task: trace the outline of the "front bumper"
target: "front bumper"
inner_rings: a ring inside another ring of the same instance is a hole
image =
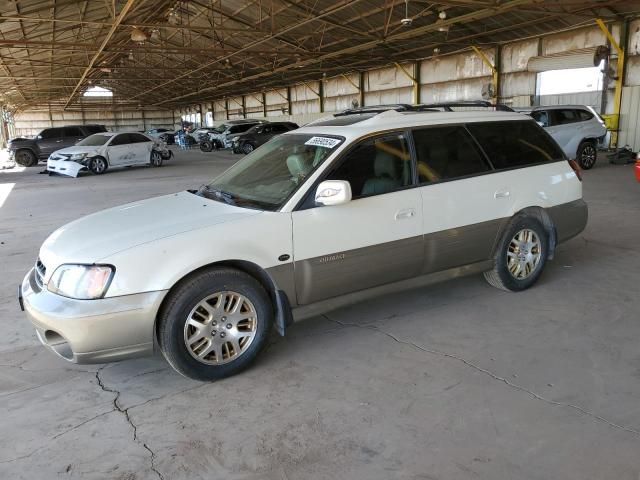
[[[47,171],[64,175],[75,177],[77,177],[79,172],[87,169],[87,167],[83,164],[68,160],[58,160],[49,158],[47,161]]]
[[[20,287],[19,298],[29,320],[35,327],[39,340],[49,349],[66,360],[76,363],[103,363],[152,354],[154,342],[154,324],[157,313],[166,291],[151,292],[94,300],[75,300],[51,293],[45,287],[40,289],[35,281],[33,268],[25,277]]]

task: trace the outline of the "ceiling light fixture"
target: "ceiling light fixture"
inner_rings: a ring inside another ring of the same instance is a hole
[[[413,21],[411,17],[410,19],[409,12],[409,0],[405,0],[405,16],[401,21],[401,25],[405,27],[407,27],[411,26]]]
[[[445,11],[441,11],[438,16],[439,17],[437,21],[436,20],[437,29],[438,31],[443,32],[448,32],[450,27],[449,26],[449,25],[444,23],[447,18],[447,15]]]

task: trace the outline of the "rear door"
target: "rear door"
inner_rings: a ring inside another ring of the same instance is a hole
[[[149,163],[150,159],[151,150],[153,146],[153,142],[147,137],[143,135],[136,133],[130,133],[129,136],[130,146],[135,155],[134,163],[139,164],[145,164]]]
[[[72,146],[84,138],[84,133],[81,128],[77,127],[63,127],[63,135],[62,144],[66,147]]]
[[[315,206],[315,188],[311,188],[310,195],[299,210],[293,212],[294,263],[297,300],[301,305],[412,277],[420,271],[423,262],[422,209],[420,194],[412,179],[413,164],[406,135],[398,132],[365,140],[336,161],[324,178],[328,180],[346,180],[351,184],[353,200],[345,204],[333,206]],[[287,162],[295,163],[308,162],[301,152]]]
[[[433,127],[417,128],[412,131],[416,153],[418,177],[422,204],[425,253],[424,273],[436,272],[485,260],[490,257],[496,236],[503,218],[510,212],[509,184],[502,182],[497,183],[490,164],[465,127],[461,125]]]
[[[48,156],[55,151],[64,148],[63,143],[63,138],[62,136],[63,132],[63,128],[50,128],[42,131],[38,140],[38,145],[42,155]]]

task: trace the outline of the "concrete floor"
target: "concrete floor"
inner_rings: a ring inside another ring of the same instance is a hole
[[[75,366],[58,359],[39,345],[15,298],[16,286],[35,261],[40,244],[52,230],[69,221],[102,208],[200,185],[239,158],[221,153],[179,152],[177,158],[162,169],[141,168],[76,179],[38,175],[38,169],[0,172],[0,186],[16,183],[0,210],[0,476],[5,479],[318,479],[488,479],[636,480],[640,479],[640,215],[640,189],[629,167],[600,164],[585,174],[585,197],[590,207],[590,222],[584,234],[562,246],[535,288],[514,295],[491,288],[479,275],[370,300],[295,324],[286,338],[276,337],[254,367],[239,376],[212,384],[197,383],[174,374],[160,356],[102,366]]]

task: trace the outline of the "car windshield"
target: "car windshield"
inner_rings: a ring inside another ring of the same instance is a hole
[[[78,146],[100,146],[105,144],[112,136],[100,134],[94,134],[87,137],[76,144]]]
[[[344,137],[306,134],[291,134],[276,137],[242,159],[212,182],[200,190],[200,194],[208,198],[250,208],[255,208],[274,211],[280,208],[314,170],[324,162],[337,148],[344,141]]]
[[[211,129],[217,133],[225,133],[223,132],[227,129],[227,125],[225,124],[221,124]]]

